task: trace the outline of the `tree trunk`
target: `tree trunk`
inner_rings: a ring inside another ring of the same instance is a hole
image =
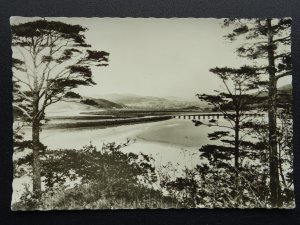
[[[35,94],[33,100],[33,113],[32,132],[32,138],[33,158],[32,166],[33,168],[33,194],[36,198],[40,197],[41,191],[41,183],[40,164],[40,159],[39,155],[40,147],[40,136],[39,138],[40,130],[40,122],[37,116],[39,108],[38,94]]]
[[[279,207],[280,205],[281,197],[278,167],[278,161],[277,138],[277,126],[276,122],[277,114],[276,104],[277,94],[277,85],[275,64],[274,51],[273,33],[272,28],[271,19],[267,19],[268,39],[268,62],[269,84],[269,91],[268,112],[268,116],[269,122],[268,120],[269,130],[269,152],[270,174],[270,190],[271,194],[270,199],[272,207]]]
[[[235,176],[235,192],[236,198],[235,203],[235,207],[239,207],[240,205],[241,196],[239,193],[240,182],[239,179],[239,154],[240,156],[239,147],[239,132],[240,128],[239,125],[240,121],[240,117],[238,108],[236,111],[235,118],[235,122],[234,133],[235,137],[234,142],[234,158]]]
[[[237,112],[236,116],[235,127],[235,145],[234,150],[235,148],[234,153],[235,159],[234,164],[235,162],[235,167],[237,175],[235,176],[238,176],[239,164],[239,128],[240,130],[239,125],[239,115]]]

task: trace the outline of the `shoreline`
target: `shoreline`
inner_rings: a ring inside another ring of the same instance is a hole
[[[125,125],[131,125],[145,123],[162,121],[172,119],[172,116],[154,116],[150,117],[147,117],[123,118],[104,120],[85,121],[69,123],[51,124],[46,124],[42,127],[45,129],[58,129],[77,128],[90,128],[95,127],[100,128],[115,127]]]

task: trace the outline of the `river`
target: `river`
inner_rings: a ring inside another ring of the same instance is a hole
[[[205,126],[195,127],[191,120],[177,119],[171,119],[169,120],[130,125],[126,125],[104,128],[100,127],[84,128],[54,129],[44,129],[41,133],[41,142],[46,145],[49,149],[60,149],[64,148],[71,149],[80,149],[85,145],[92,144],[100,148],[102,147],[103,143],[113,142],[120,143],[125,143],[127,139],[134,140],[130,145],[122,149],[122,151],[136,153],[141,152],[153,156],[156,162],[163,164],[170,162],[184,166],[190,166],[198,162],[198,150],[201,146],[210,143],[207,135],[209,132],[213,132],[216,128],[209,127]],[[25,139],[30,139],[31,134],[28,130],[25,134]]]
[[[191,168],[200,163],[199,150],[200,147],[211,142],[206,135],[211,132],[217,129],[213,127],[202,126],[196,127],[192,121],[187,119],[172,119],[161,121],[111,127],[102,128],[104,127],[71,128],[67,129],[43,129],[40,135],[41,142],[47,146],[49,150],[54,149],[79,149],[86,145],[92,144],[96,146],[100,149],[104,143],[114,142],[118,143],[125,143],[127,139],[135,140],[130,145],[121,149],[124,152],[142,153],[150,155],[154,158],[156,168],[165,165],[170,162],[180,171],[186,167]],[[24,184],[31,186],[30,177],[24,177],[22,178],[14,179],[13,186],[14,191],[12,196],[13,202],[17,202],[24,190]],[[30,129],[25,129],[25,139],[30,140],[31,136]]]

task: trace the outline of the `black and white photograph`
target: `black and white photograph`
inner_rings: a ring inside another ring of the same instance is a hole
[[[291,18],[136,18],[32,17],[12,16],[10,20],[11,30],[13,101],[13,176],[11,209],[15,211],[40,210],[131,209],[239,208],[295,208],[293,168],[292,69],[291,46]]]

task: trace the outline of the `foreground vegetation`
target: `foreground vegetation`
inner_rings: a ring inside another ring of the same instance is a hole
[[[40,197],[36,198],[28,188],[22,196],[19,202],[12,205],[12,210],[20,210],[81,209],[85,208],[90,209],[125,208],[173,208],[180,207],[179,202],[173,197],[164,195],[161,189],[155,188],[158,178],[152,158],[143,154],[123,153],[120,149],[128,145],[129,141],[121,146],[114,143],[106,144],[100,150],[91,145],[87,146],[80,150],[68,149],[48,151],[42,158],[42,170],[41,172],[45,189]],[[25,165],[30,166],[31,153],[26,158],[15,162],[15,176],[18,177]]]

